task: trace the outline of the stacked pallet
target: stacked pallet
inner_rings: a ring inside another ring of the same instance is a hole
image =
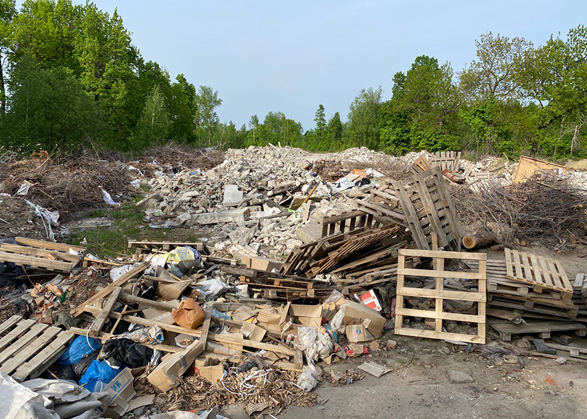
[[[325,237],[319,240],[294,249],[287,258],[280,273],[291,275],[305,275],[308,279],[320,274],[336,272],[342,275],[360,272],[368,266],[368,272],[372,272],[375,267],[382,269],[390,269],[396,267],[397,257],[397,249],[408,244],[409,238],[402,227],[395,225],[390,225],[373,229],[359,228],[347,232]]]
[[[11,263],[26,268],[66,274],[70,273],[74,266],[78,264],[83,256],[86,248],[76,246],[20,237],[15,237],[15,244],[4,243],[0,244],[0,262],[5,263]]]
[[[436,167],[430,170],[414,175],[407,180],[381,184],[378,188],[372,189],[368,195],[362,199],[356,201],[359,210],[371,215],[383,225],[397,224],[409,229],[418,249],[432,250],[432,233],[437,234],[439,247],[449,250],[461,250],[462,229],[440,168]]]
[[[505,260],[487,260],[487,280],[489,324],[499,333],[502,340],[511,340],[511,336],[535,333],[544,338],[550,336],[551,332],[575,331],[579,334],[585,333],[586,327],[576,321],[578,309],[573,302],[573,289],[561,264],[557,260],[506,248],[504,252]]]

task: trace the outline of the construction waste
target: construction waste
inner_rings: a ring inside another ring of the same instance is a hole
[[[318,385],[351,385],[366,373],[380,378],[391,369],[371,361],[343,374],[326,373],[323,367],[378,351],[395,351],[394,335],[443,340],[457,345],[468,344],[491,360],[503,359],[523,369],[522,355],[567,352],[578,359],[586,351],[547,340],[552,332],[587,336],[587,281],[584,272],[569,272],[560,261],[533,253],[527,245],[536,240],[560,249],[574,242],[587,243],[587,184],[585,174],[535,160],[513,163],[492,157],[476,163],[466,162],[457,152],[415,153],[399,158],[361,148],[328,155],[311,154],[293,148],[269,146],[227,151],[222,162],[214,167],[175,167],[171,170],[155,170],[137,164],[117,181],[149,190],[137,204],[151,228],[188,228],[198,232],[199,242],[130,240],[133,256],[99,259],[83,247],[53,241],[60,226],[54,207],[32,203],[26,218],[44,228],[45,236],[17,227],[16,215],[0,211],[0,279],[0,390],[13,396],[0,401],[1,411],[20,417],[59,418],[222,417],[222,408],[240,402],[250,417],[277,414],[289,405],[312,406],[323,402],[313,391]],[[4,203],[30,196],[36,184],[21,172],[17,192],[12,178],[4,179]],[[125,198],[125,194],[99,184],[97,200],[114,207]],[[536,335],[532,349],[506,343],[528,335]],[[547,211],[541,198],[550,200]]]

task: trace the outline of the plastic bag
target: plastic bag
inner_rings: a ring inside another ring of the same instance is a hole
[[[186,328],[195,329],[203,323],[205,316],[205,312],[194,299],[188,298],[180,303],[177,309],[173,309],[171,314],[175,322],[179,325]]]
[[[210,279],[194,284],[200,291],[202,296],[207,300],[215,297],[225,289],[231,289],[228,285],[217,279]]]
[[[116,206],[120,206],[120,204],[115,202],[112,198],[110,194],[100,186],[101,192],[102,190],[103,198],[104,202],[108,204],[109,205]]]
[[[66,350],[59,359],[59,365],[73,366],[85,358],[89,354],[101,348],[100,342],[95,339],[84,336],[77,336]]]
[[[102,358],[112,358],[120,364],[124,364],[129,366],[132,368],[139,368],[147,365],[153,354],[153,350],[145,346],[128,339],[122,338],[124,339],[111,339],[104,344],[102,351]]]
[[[303,372],[298,379],[297,384],[300,387],[305,391],[308,392],[312,391],[317,385],[319,380],[316,378],[320,376],[320,371],[314,364],[310,363],[303,367]]]
[[[298,330],[297,338],[294,344],[295,348],[303,351],[309,361],[318,361],[319,359],[323,359],[329,356],[332,352],[334,346],[328,334],[326,333],[321,333],[316,327],[298,327],[297,332]]]
[[[125,265],[111,269],[109,274],[111,281],[115,281],[121,277],[125,274],[129,272],[137,266],[139,265],[137,264],[127,264],[129,265]]]
[[[113,368],[105,360],[94,360],[90,365],[79,381],[78,384],[93,392],[96,391],[102,391],[106,385],[120,373],[120,370]]]

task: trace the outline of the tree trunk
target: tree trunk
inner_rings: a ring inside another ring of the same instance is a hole
[[[464,235],[462,239],[462,243],[465,248],[471,250],[471,249],[484,248],[489,246],[495,243],[494,235],[488,232],[485,226],[479,221],[478,221],[472,225],[462,227]],[[487,227],[490,231],[493,231],[491,224],[494,223],[489,223]]]

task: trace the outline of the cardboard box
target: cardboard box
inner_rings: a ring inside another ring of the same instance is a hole
[[[343,325],[356,324],[360,324],[366,327],[371,334],[376,338],[380,337],[383,331],[384,326],[386,322],[385,318],[375,311],[359,303],[341,299],[337,303],[340,307],[340,309],[345,309],[345,315],[343,319]]]
[[[171,325],[176,324],[172,316],[170,311],[150,307],[143,310],[143,313],[147,319],[167,324]]]
[[[110,396],[107,400],[107,405],[108,407],[103,414],[103,417],[117,419],[126,413],[129,407],[129,402],[136,394],[133,384],[134,377],[133,377],[131,369],[125,368],[122,372],[117,375],[106,387],[103,391],[107,392]]]
[[[290,314],[298,319],[300,323],[305,326],[309,326],[320,327],[322,318],[322,305],[309,305],[291,304],[290,309]]]
[[[347,325],[345,331],[346,336],[349,342],[356,343],[370,341],[375,339],[374,337],[368,330],[364,325],[360,324],[361,325]]]

